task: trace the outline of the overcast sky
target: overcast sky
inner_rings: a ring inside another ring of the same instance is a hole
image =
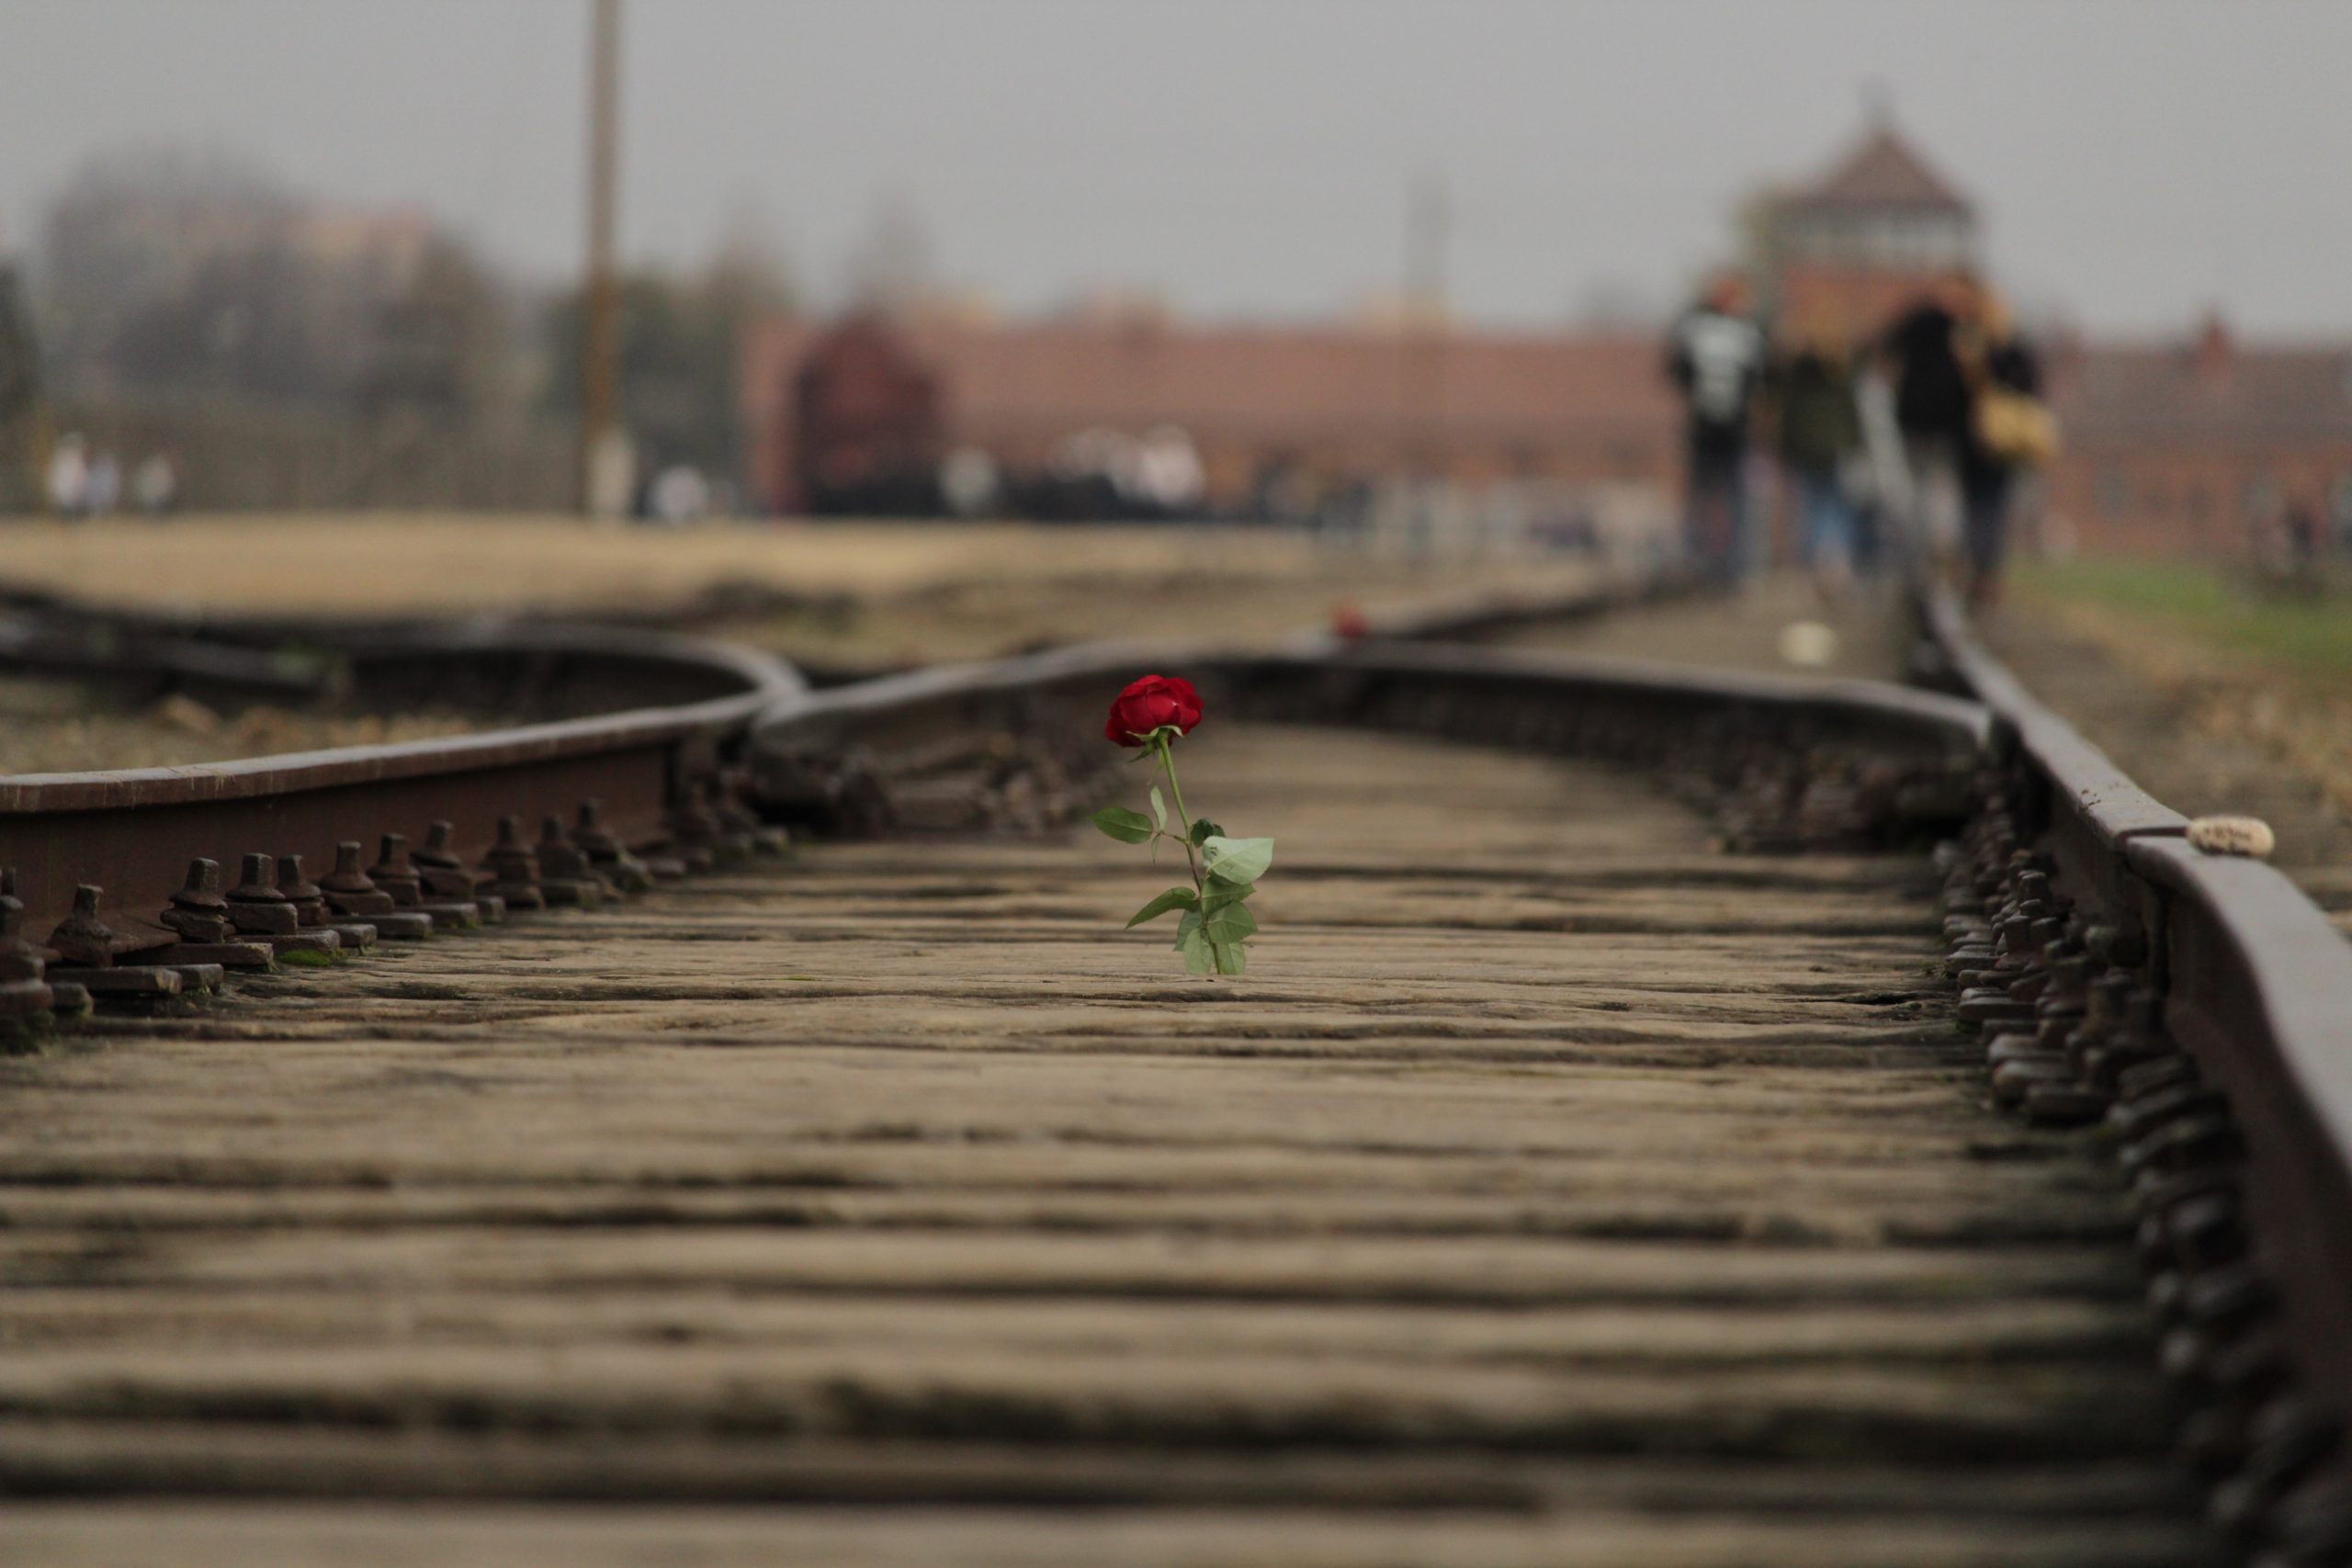
[[[1993,265],[2023,300],[2109,330],[2174,332],[2212,302],[2256,332],[2352,333],[2352,5],[2182,0],[627,0],[623,232],[633,259],[693,261],[735,224],[763,227],[820,296],[839,292],[848,254],[886,201],[920,214],[940,275],[1021,309],[1052,304],[1096,285],[1140,285],[1202,314],[1329,314],[1398,282],[1407,186],[1419,170],[1444,175],[1454,209],[1448,268],[1456,308],[1489,321],[1557,321],[1600,295],[1664,300],[1728,246],[1730,209],[1756,183],[1813,174],[1859,130],[1866,91],[1883,90],[1903,128],[1984,207]],[[550,278],[578,265],[586,0],[0,0],[0,249],[28,246],[58,186],[91,154],[129,142],[216,147],[248,154],[311,193],[350,202],[425,204],[511,268]]]

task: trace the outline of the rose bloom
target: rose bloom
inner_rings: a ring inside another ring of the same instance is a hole
[[[1138,679],[1125,689],[1112,705],[1105,728],[1106,738],[1120,746],[1141,747],[1145,742],[1143,738],[1161,727],[1172,727],[1181,734],[1189,733],[1202,719],[1202,705],[1196,690],[1187,680],[1151,674]]]

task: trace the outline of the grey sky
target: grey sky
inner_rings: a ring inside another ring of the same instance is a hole
[[[1450,265],[1455,304],[1491,321],[1557,321],[1600,288],[1663,299],[1728,245],[1730,208],[1756,182],[1812,173],[1858,128],[1864,83],[1883,86],[1901,122],[1987,209],[1993,264],[2023,299],[2109,330],[2177,331],[2211,301],[2256,332],[2352,333],[2352,6],[2263,0],[1743,0],[1590,4],[1549,0],[628,0],[623,239],[631,256],[691,261],[748,217],[780,241],[803,282],[828,292],[887,192],[921,213],[941,274],[1023,309],[1104,283],[1154,287],[1191,311],[1261,316],[1331,313],[1397,281],[1407,182],[1423,168],[1449,178],[1455,214]],[[174,141],[241,150],[325,197],[429,205],[513,268],[550,276],[577,265],[585,0],[0,0],[0,247],[25,246],[57,186],[89,153],[127,141]]]

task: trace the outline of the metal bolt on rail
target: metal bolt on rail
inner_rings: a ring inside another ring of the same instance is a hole
[[[114,934],[98,915],[104,890],[96,885],[77,886],[71,913],[51,931],[48,944],[58,955],[60,968],[89,994],[153,998],[179,994],[185,981],[175,968],[153,965],[117,965],[114,961]]]
[[[713,784],[709,795],[712,807],[727,832],[740,837],[751,852],[782,853],[789,848],[788,836],[783,829],[765,824],[745,801],[752,784],[748,773],[741,770],[726,771]]]
[[[430,937],[433,930],[433,917],[417,910],[400,910],[392,896],[379,887],[361,867],[363,846],[357,840],[338,842],[335,868],[320,884],[322,894],[333,913],[349,919],[363,919],[374,927],[380,937],[389,940],[416,941]]]
[[[688,781],[669,815],[673,855],[692,871],[706,871],[748,849],[729,837],[717,815],[709,807],[703,781],[696,779]]]
[[[543,819],[542,834],[534,852],[540,890],[548,905],[593,908],[617,892],[597,875],[585,852],[571,841],[560,817],[549,815]]]
[[[229,941],[233,931],[221,889],[219,863],[200,857],[191,860],[182,886],[169,897],[168,906],[157,919],[160,924],[177,932],[185,942],[218,943]]]
[[[2266,1329],[2245,1337],[2216,1354],[2207,1378],[2214,1393],[2252,1410],[2285,1392],[2294,1381],[2291,1358],[2278,1333]]]
[[[276,968],[276,953],[266,943],[242,940],[231,919],[228,904],[220,890],[220,868],[216,861],[198,856],[190,862],[182,887],[171,896],[166,908],[158,916],[158,923],[178,933],[179,940],[163,951],[158,960],[173,965],[214,964],[235,969],[266,970]]]
[[[77,1016],[87,1012],[91,1004],[88,991],[78,984],[49,973],[51,953],[22,935],[26,908],[18,894],[16,867],[0,865],[0,960],[9,961],[15,973],[45,983],[51,998],[47,1010],[55,1017]]]
[[[2245,1540],[2257,1536],[2271,1513],[2289,1493],[2336,1450],[2344,1438],[2341,1427],[2328,1415],[2296,1395],[2282,1395],[2266,1404],[2248,1425],[2249,1450],[2245,1461],[2235,1474],[2214,1490],[2210,1513],[2215,1523]]]
[[[472,905],[482,923],[498,923],[505,917],[507,901],[489,889],[493,879],[491,874],[466,863],[455,849],[455,824],[441,818],[430,824],[425,843],[411,852],[411,860],[417,869],[427,898]]]
[[[96,968],[113,965],[113,932],[98,916],[103,889],[94,885],[77,886],[72,911],[51,931],[48,942],[62,963]]]
[[[377,886],[392,897],[401,909],[418,911],[429,918],[436,930],[470,930],[482,922],[481,908],[469,899],[426,899],[422,872],[412,859],[406,835],[388,832],[381,835],[379,860],[366,874]]]
[[[2015,728],[2007,769],[1987,773],[1984,807],[1937,864],[1945,871],[1948,968],[1984,998],[2038,990],[2032,1043],[1995,1041],[1987,1055],[2012,1081],[2048,1045],[2073,1069],[2071,1086],[2033,1085],[2023,1098],[2028,1115],[2056,1107],[2081,1121],[2103,1114],[2140,1217],[2135,1247],[2162,1332],[2162,1370],[2198,1406],[2179,1432],[2181,1457],[2210,1486],[2210,1515],[2264,1568],[2352,1568],[2352,1457],[2346,1454],[2346,1393],[2340,1373],[2343,1232],[2336,1167],[2314,1168],[2274,1144],[2276,1053],[2309,1052],[2310,991],[2265,972],[2271,931],[2318,925],[2315,910],[2291,911],[2256,879],[2181,883],[2171,844],[2212,850],[2211,824],[2188,823],[2124,783],[1977,649],[1948,605],[1930,598],[1927,616],[1947,667]],[[2059,852],[2099,881],[2086,887],[2057,874]],[[2320,1101],[2321,1134],[2341,1146],[2335,1109]],[[2175,1037],[2168,1015],[2190,1021],[2191,1038]],[[2018,961],[2038,946],[2039,980]],[[2261,1110],[2241,1122],[2233,1100]]]
[[[243,856],[241,881],[224,896],[224,908],[231,922],[240,932],[258,936],[290,936],[300,928],[300,919],[291,900],[275,887],[275,857],[255,852]]]
[[[645,863],[636,856],[604,825],[601,801],[591,799],[580,803],[572,840],[585,853],[605,881],[622,892],[641,892],[652,886],[652,874]]]
[[[243,857],[240,883],[225,895],[229,918],[241,935],[266,943],[281,961],[309,964],[331,962],[341,949],[341,940],[333,931],[303,929],[297,904],[277,886],[277,866],[274,855],[251,852]]]
[[[300,854],[291,853],[277,857],[277,889],[294,903],[302,930],[325,930],[338,938],[345,952],[364,953],[373,947],[379,935],[372,923],[336,919],[325,899],[322,887],[305,877]]]
[[[2209,1474],[2215,1479],[2235,1468],[2251,1444],[2253,1419],[2261,1409],[2292,1391],[2299,1377],[2288,1345],[2273,1322],[2264,1317],[2234,1334],[2209,1332],[2202,1336],[2212,1348],[2201,1370],[2201,1386],[2213,1424],[2197,1435],[2211,1442],[2210,1452],[2218,1464]]]
[[[0,883],[0,1018],[19,1025],[53,1010],[56,999],[54,990],[45,976],[46,962],[21,934],[25,906],[14,894],[14,877],[11,870]]]
[[[498,818],[495,841],[484,858],[491,878],[486,890],[503,899],[509,908],[541,909],[548,904],[541,884],[537,859],[522,840],[521,819],[510,814]]]

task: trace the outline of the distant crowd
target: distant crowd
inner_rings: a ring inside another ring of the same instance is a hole
[[[2056,426],[2042,398],[2041,360],[1996,295],[1971,274],[1953,273],[1879,333],[1860,337],[1827,306],[1799,303],[1770,333],[1758,322],[1745,278],[1723,276],[1672,329],[1667,363],[1687,410],[1686,545],[1694,562],[1710,576],[1737,583],[1761,564],[1755,457],[1760,447],[1776,456],[1796,506],[1799,556],[1826,596],[1839,595],[1857,575],[1952,570],[1977,608],[1995,603],[2022,479],[2056,455]]]
[[[74,519],[109,515],[130,509],[150,516],[163,516],[175,510],[181,491],[178,463],[166,452],[148,454],[129,475],[127,494],[124,467],[111,450],[93,449],[79,433],[69,433],[57,439],[46,473],[46,489],[51,508],[60,517]]]

